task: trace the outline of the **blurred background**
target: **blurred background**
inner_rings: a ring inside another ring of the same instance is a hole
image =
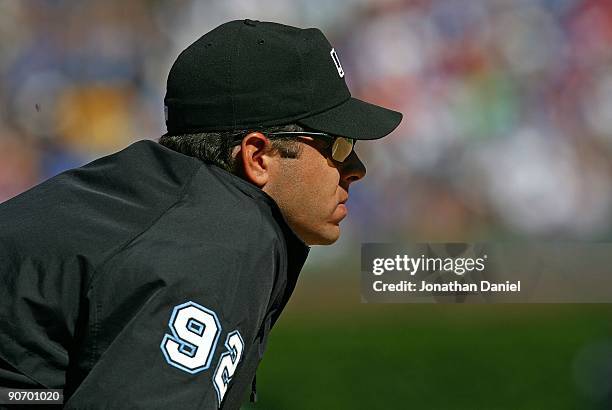
[[[0,203],[69,168],[76,167],[142,139],[156,139],[165,132],[163,104],[167,71],[180,51],[204,33],[227,20],[249,18],[322,29],[339,54],[352,95],[405,113],[400,128],[384,140],[358,143],[357,150],[369,169],[367,178],[353,187],[341,240],[332,247],[313,248],[293,299],[274,331],[258,376],[259,401],[255,409],[391,409],[612,409],[612,307],[605,305],[362,305],[359,294],[360,246],[362,242],[555,240],[572,241],[609,241],[612,237],[612,5],[609,0],[328,0],[122,1],[0,0]]]

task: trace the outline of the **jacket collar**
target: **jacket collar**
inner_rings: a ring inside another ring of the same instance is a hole
[[[234,185],[244,193],[250,197],[265,203],[271,208],[274,218],[279,225],[285,237],[288,248],[297,250],[298,255],[305,254],[304,262],[310,248],[292,229],[287,222],[282,213],[275,200],[265,192],[256,186],[233,174],[215,165],[210,164],[209,169],[218,175],[223,175]]]

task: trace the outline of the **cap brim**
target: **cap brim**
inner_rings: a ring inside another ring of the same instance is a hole
[[[315,130],[332,134],[362,140],[370,140],[382,138],[392,132],[400,123],[402,119],[402,114],[398,112],[365,102],[355,98],[350,98],[349,100],[329,110],[297,121],[300,124]]]

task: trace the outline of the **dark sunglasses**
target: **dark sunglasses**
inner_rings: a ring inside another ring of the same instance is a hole
[[[268,136],[281,137],[285,136],[289,137],[310,136],[326,140],[330,142],[325,149],[331,149],[330,155],[333,160],[340,163],[344,162],[349,157],[353,150],[357,140],[350,138],[335,136],[320,132],[296,131],[291,132],[287,131],[285,132],[275,132],[267,133]]]

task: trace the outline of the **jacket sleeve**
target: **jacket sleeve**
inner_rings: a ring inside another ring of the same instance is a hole
[[[89,350],[90,357],[83,357],[82,361],[95,363],[66,403],[66,409],[131,408],[156,409],[181,408],[216,409],[228,402],[240,402],[253,377],[258,361],[258,343],[261,326],[265,326],[267,309],[274,279],[275,263],[275,249],[252,249],[247,253],[229,245],[194,244],[168,253],[168,244],[142,239],[147,242],[142,247],[138,240],[106,266],[89,290],[92,346]]]

